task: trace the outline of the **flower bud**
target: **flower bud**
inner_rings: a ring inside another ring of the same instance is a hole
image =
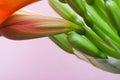
[[[30,13],[29,15],[29,11],[27,14],[27,11],[24,15],[22,12],[21,16],[19,12],[15,14],[6,19],[1,25],[0,31],[2,35],[10,39],[18,40],[22,40],[35,38],[44,37],[56,34],[62,33],[73,30],[79,30],[79,28],[81,31],[81,27],[80,29],[79,27],[79,26],[69,21],[63,19],[52,17],[45,16],[41,15],[37,15],[33,13],[34,14]]]

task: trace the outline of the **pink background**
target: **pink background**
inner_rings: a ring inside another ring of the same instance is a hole
[[[98,69],[97,69],[91,65],[78,59],[76,56],[72,55],[69,54],[65,52],[58,47],[51,41],[47,38],[42,38],[30,40],[20,41],[15,41],[11,40],[1,37],[0,40],[1,53],[0,54],[0,80],[120,80],[120,75],[118,74],[114,74],[102,71]],[[43,0],[43,1],[36,3],[26,7],[28,9],[30,9],[39,12],[43,14],[52,16],[59,17],[48,5],[47,2],[47,0]]]

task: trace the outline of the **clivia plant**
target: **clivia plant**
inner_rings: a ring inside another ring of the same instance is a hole
[[[26,10],[21,10],[21,8],[35,2],[39,1],[41,0],[0,0],[0,8],[1,6],[0,15],[0,34],[5,37],[9,39],[16,40],[25,40],[43,37],[48,37],[54,42],[62,49],[67,52],[77,56],[81,59],[85,61],[102,70],[107,71],[113,73],[120,73],[120,24],[120,0],[48,0],[48,4],[63,18],[58,18],[42,15],[39,13]]]

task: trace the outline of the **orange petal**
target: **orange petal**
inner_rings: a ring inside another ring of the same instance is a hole
[[[38,1],[40,0],[0,0],[0,24],[10,15],[14,12],[21,8],[34,2]]]

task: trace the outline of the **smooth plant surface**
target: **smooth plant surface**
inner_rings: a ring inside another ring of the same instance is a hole
[[[16,40],[24,40],[38,38],[44,37],[48,37],[54,42],[61,48],[65,51],[72,54],[76,55],[81,59],[103,70],[114,73],[120,73],[120,32],[120,27],[119,23],[120,13],[120,1],[118,0],[48,0],[48,4],[50,5],[52,9],[56,11],[62,18],[58,18],[42,15],[40,13],[25,11],[27,10],[21,11],[20,9],[30,4],[39,1],[37,0],[21,0],[13,1],[15,0],[11,0],[4,4],[6,2],[2,1],[1,2],[2,6],[0,7],[2,8],[0,12],[1,17],[0,18],[0,28],[1,26],[0,32],[1,36],[3,36],[9,39]],[[81,17],[82,19],[79,18]]]

